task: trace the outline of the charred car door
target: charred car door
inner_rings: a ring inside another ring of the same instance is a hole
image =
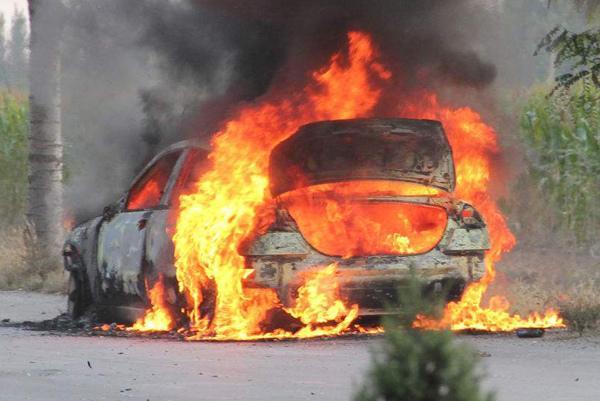
[[[163,206],[154,210],[149,218],[149,222],[146,235],[144,260],[146,264],[145,275],[147,287],[152,286],[161,277],[165,280],[167,291],[167,301],[171,303],[175,302],[177,286],[174,262],[174,246],[172,240],[174,234],[179,205],[179,196],[194,192],[195,186],[208,167],[207,156],[209,152],[205,149],[197,147],[187,149],[175,169],[174,177],[167,187],[162,202]]]
[[[97,251],[98,283],[103,304],[137,306],[134,304],[143,304],[145,299],[145,285],[144,281],[145,267],[146,238],[152,216],[156,213],[166,212],[165,194],[173,184],[180,164],[179,161],[183,153],[183,149],[171,149],[159,155],[143,170],[113,213],[106,213],[99,230]]]

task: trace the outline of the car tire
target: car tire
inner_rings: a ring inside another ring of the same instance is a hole
[[[84,314],[89,304],[89,297],[86,291],[86,286],[85,279],[80,272],[72,271],[69,276],[68,286],[67,309],[67,314],[73,319],[77,319]]]
[[[445,288],[446,294],[446,302],[456,302],[460,301],[465,290],[467,285],[464,280],[454,280],[443,280],[443,288]]]

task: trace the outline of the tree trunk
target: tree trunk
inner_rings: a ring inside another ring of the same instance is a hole
[[[38,244],[53,254],[59,253],[63,238],[63,190],[62,186],[63,174],[63,150],[61,132],[60,71],[60,41],[62,24],[58,15],[63,12],[55,6],[59,1],[28,0],[31,27],[30,44],[30,66],[29,71],[30,93],[29,172],[29,185],[27,218],[34,228],[37,236]]]

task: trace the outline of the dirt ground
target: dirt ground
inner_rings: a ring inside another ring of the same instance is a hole
[[[381,339],[375,338],[351,338],[297,342],[221,343],[191,343],[163,340],[58,335],[0,326],[0,401],[39,400],[47,401],[132,399],[137,400],[264,400],[275,399],[298,400],[350,400],[369,364],[369,349]],[[550,333],[541,339],[519,339],[512,335],[459,336],[460,341],[465,341],[480,351],[486,387],[495,391],[500,401],[542,400],[587,401],[600,399],[600,337],[577,338],[567,333]],[[64,297],[20,292],[0,292],[0,320],[44,320],[64,310]]]

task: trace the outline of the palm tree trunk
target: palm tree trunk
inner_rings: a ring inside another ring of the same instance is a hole
[[[27,218],[34,227],[40,245],[52,253],[58,253],[63,241],[63,150],[61,130],[60,63],[60,39],[62,27],[53,10],[57,1],[28,0],[31,27],[30,44],[30,69],[29,73],[30,89],[29,175],[29,186]]]

